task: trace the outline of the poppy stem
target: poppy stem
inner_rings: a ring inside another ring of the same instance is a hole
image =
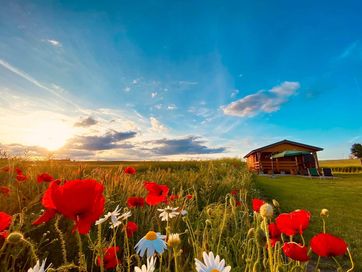
[[[68,263],[67,258],[66,244],[64,238],[64,236],[62,232],[59,227],[59,223],[61,216],[59,215],[57,215],[56,222],[55,220],[54,226],[57,233],[59,237],[63,259],[64,264],[66,264]]]
[[[347,272],[352,272],[353,271],[355,266],[353,261],[352,256],[348,247],[347,246],[347,251],[350,259],[351,265],[352,265],[350,269],[347,270]]]
[[[83,249],[82,240],[79,232],[77,229],[76,233],[77,241],[78,241],[79,253],[79,270],[82,271],[87,271],[86,266],[85,257],[83,253]]]
[[[338,266],[339,268],[343,268],[342,267],[338,261],[333,255],[332,258]]]
[[[97,240],[97,246],[99,251],[100,261],[100,271],[103,272],[104,272],[104,266],[103,259],[104,257],[102,247],[102,229],[101,224],[98,225],[97,236],[98,236],[97,238],[98,242]]]
[[[318,256],[317,262],[314,272],[317,272],[318,271],[318,267],[320,262],[320,256]]]
[[[267,220],[266,216],[263,220],[264,224],[264,227],[266,235],[268,248],[268,255],[270,271],[273,271],[273,255],[271,243],[269,237],[269,233],[267,221]]]
[[[326,223],[324,218],[322,218],[323,224],[323,233],[326,233]]]

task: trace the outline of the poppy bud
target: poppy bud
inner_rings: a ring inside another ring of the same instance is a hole
[[[273,199],[272,201],[273,205],[277,208],[281,207],[280,206],[279,202],[277,200]]]
[[[322,209],[320,215],[322,217],[328,217],[329,215],[329,210],[327,209]]]
[[[264,218],[271,218],[273,215],[273,208],[270,204],[267,203],[263,204],[260,208],[260,215]]]
[[[16,244],[20,242],[24,237],[22,233],[18,232],[15,231],[15,232],[10,233],[7,238],[7,242],[11,244]]]

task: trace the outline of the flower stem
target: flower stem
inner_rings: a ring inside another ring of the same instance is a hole
[[[59,237],[63,259],[64,264],[66,264],[68,263],[67,258],[66,244],[64,238],[64,236],[62,232],[59,227],[60,215],[57,215],[57,217],[54,226],[57,233]]]
[[[347,270],[347,272],[352,272],[353,271],[355,266],[353,261],[352,256],[348,247],[347,248],[348,254],[350,259],[351,265],[352,265],[350,269]]]
[[[266,216],[263,221],[264,221],[264,226],[267,240],[268,250],[268,255],[270,271],[271,271],[275,270],[273,268],[273,255],[271,243],[269,237],[269,233],[267,221],[267,220]]]

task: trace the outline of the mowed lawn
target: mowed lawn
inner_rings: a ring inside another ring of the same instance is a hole
[[[289,176],[277,177],[273,178],[262,176],[256,177],[256,184],[262,195],[267,199],[277,199],[281,206],[282,212],[288,212],[297,209],[308,209],[312,214],[310,226],[306,233],[308,240],[316,233],[321,232],[322,228],[322,222],[319,215],[322,208],[328,208],[330,215],[327,221],[327,232],[338,236],[345,239],[351,249],[357,268],[355,271],[362,271],[362,174],[342,174],[333,179],[313,179],[301,177]]]
[[[359,159],[341,159],[339,160],[321,160],[319,161],[320,167],[340,167],[357,166],[361,166],[361,163]]]

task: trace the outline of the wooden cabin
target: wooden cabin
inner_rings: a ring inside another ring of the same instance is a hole
[[[243,157],[246,159],[249,170],[259,173],[270,174],[277,174],[308,175],[308,168],[319,168],[317,152],[323,150],[323,148],[304,144],[287,140],[284,140],[253,150]]]

